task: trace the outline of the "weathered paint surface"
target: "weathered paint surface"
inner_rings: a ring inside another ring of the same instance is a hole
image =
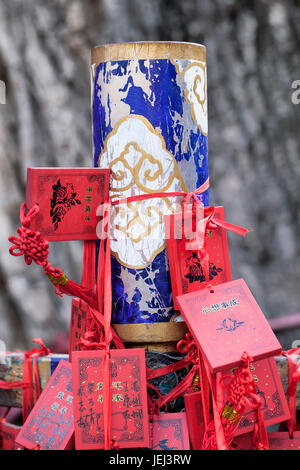
[[[208,176],[206,79],[206,67],[204,62],[195,60],[174,59],[125,60],[103,62],[92,65],[92,108],[94,151],[94,165],[112,169],[110,195],[113,200],[136,195],[159,192],[192,191],[204,183]],[[113,323],[149,323],[169,321],[174,312],[165,243],[163,214],[178,211],[182,198],[177,197],[155,198],[114,206],[112,211],[111,238],[112,259]],[[208,191],[202,195],[204,204],[208,205]]]

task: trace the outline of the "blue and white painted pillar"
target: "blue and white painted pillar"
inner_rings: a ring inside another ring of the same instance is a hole
[[[112,200],[143,194],[193,191],[205,182],[208,177],[206,63],[206,49],[202,45],[186,43],[146,42],[98,46],[92,50],[92,107],[94,158],[94,165],[111,169],[110,195]],[[113,305],[112,318],[118,332],[125,341],[148,342],[175,341],[183,335],[183,323],[173,321],[176,316],[173,305],[164,233],[163,215],[178,211],[183,198],[177,197],[150,199],[113,206],[111,239],[112,262],[112,283]],[[208,206],[208,190],[203,195],[203,202]]]

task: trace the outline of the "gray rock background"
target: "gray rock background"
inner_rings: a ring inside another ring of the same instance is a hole
[[[199,42],[207,45],[208,61],[209,142],[211,188],[211,203],[225,206],[228,221],[256,229],[244,239],[229,233],[230,252],[233,278],[244,277],[268,319],[300,310],[299,191],[300,159],[300,106],[292,103],[292,82],[300,78],[300,1],[248,0],[2,0],[0,4],[0,79],[6,83],[6,105],[0,104],[0,336],[9,349],[28,348],[33,337],[42,336],[48,344],[56,340],[58,350],[67,346],[64,335],[69,329],[70,298],[57,299],[48,281],[37,266],[26,267],[22,259],[10,257],[7,236],[14,234],[19,223],[19,207],[24,198],[27,166],[90,166],[92,161],[89,64],[91,47],[101,43],[147,40],[165,40]],[[72,242],[52,245],[51,262],[63,268],[75,280],[80,281],[82,243]],[[300,339],[300,328],[279,335],[284,347],[291,347],[291,340]]]

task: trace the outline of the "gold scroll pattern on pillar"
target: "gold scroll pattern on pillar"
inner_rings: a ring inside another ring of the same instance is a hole
[[[159,129],[155,129],[147,119],[139,115],[129,115],[120,120],[106,139],[103,151],[99,157],[99,166],[111,169],[111,176],[110,195],[112,200],[120,199],[132,196],[162,192],[187,192],[186,187],[174,157],[167,149]],[[121,264],[130,268],[140,269],[146,267],[165,246],[165,236],[163,220],[163,215],[175,212],[180,210],[182,197],[169,197],[167,198],[156,198],[117,205],[113,206],[111,217],[111,250]]]
[[[207,135],[208,131],[207,101],[207,89],[206,66],[206,62],[198,61],[188,62],[188,66],[184,66],[183,61],[172,59],[172,62],[176,68],[177,71],[182,80],[185,84],[185,90],[184,95],[186,100],[190,105],[192,118],[204,135]]]

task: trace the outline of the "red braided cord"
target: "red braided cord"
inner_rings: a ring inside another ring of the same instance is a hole
[[[32,231],[28,228],[32,219],[39,211],[39,205],[35,204],[28,212],[25,217],[25,203],[23,203],[20,210],[20,219],[22,227],[18,228],[17,231],[19,238],[12,236],[7,239],[14,245],[9,248],[10,254],[14,256],[20,256],[24,255],[25,263],[29,266],[33,260],[37,264],[42,266],[46,275],[51,275],[56,278],[59,278],[63,273],[60,268],[53,268],[47,259],[49,255],[49,242],[42,236],[40,232],[36,232]]]

